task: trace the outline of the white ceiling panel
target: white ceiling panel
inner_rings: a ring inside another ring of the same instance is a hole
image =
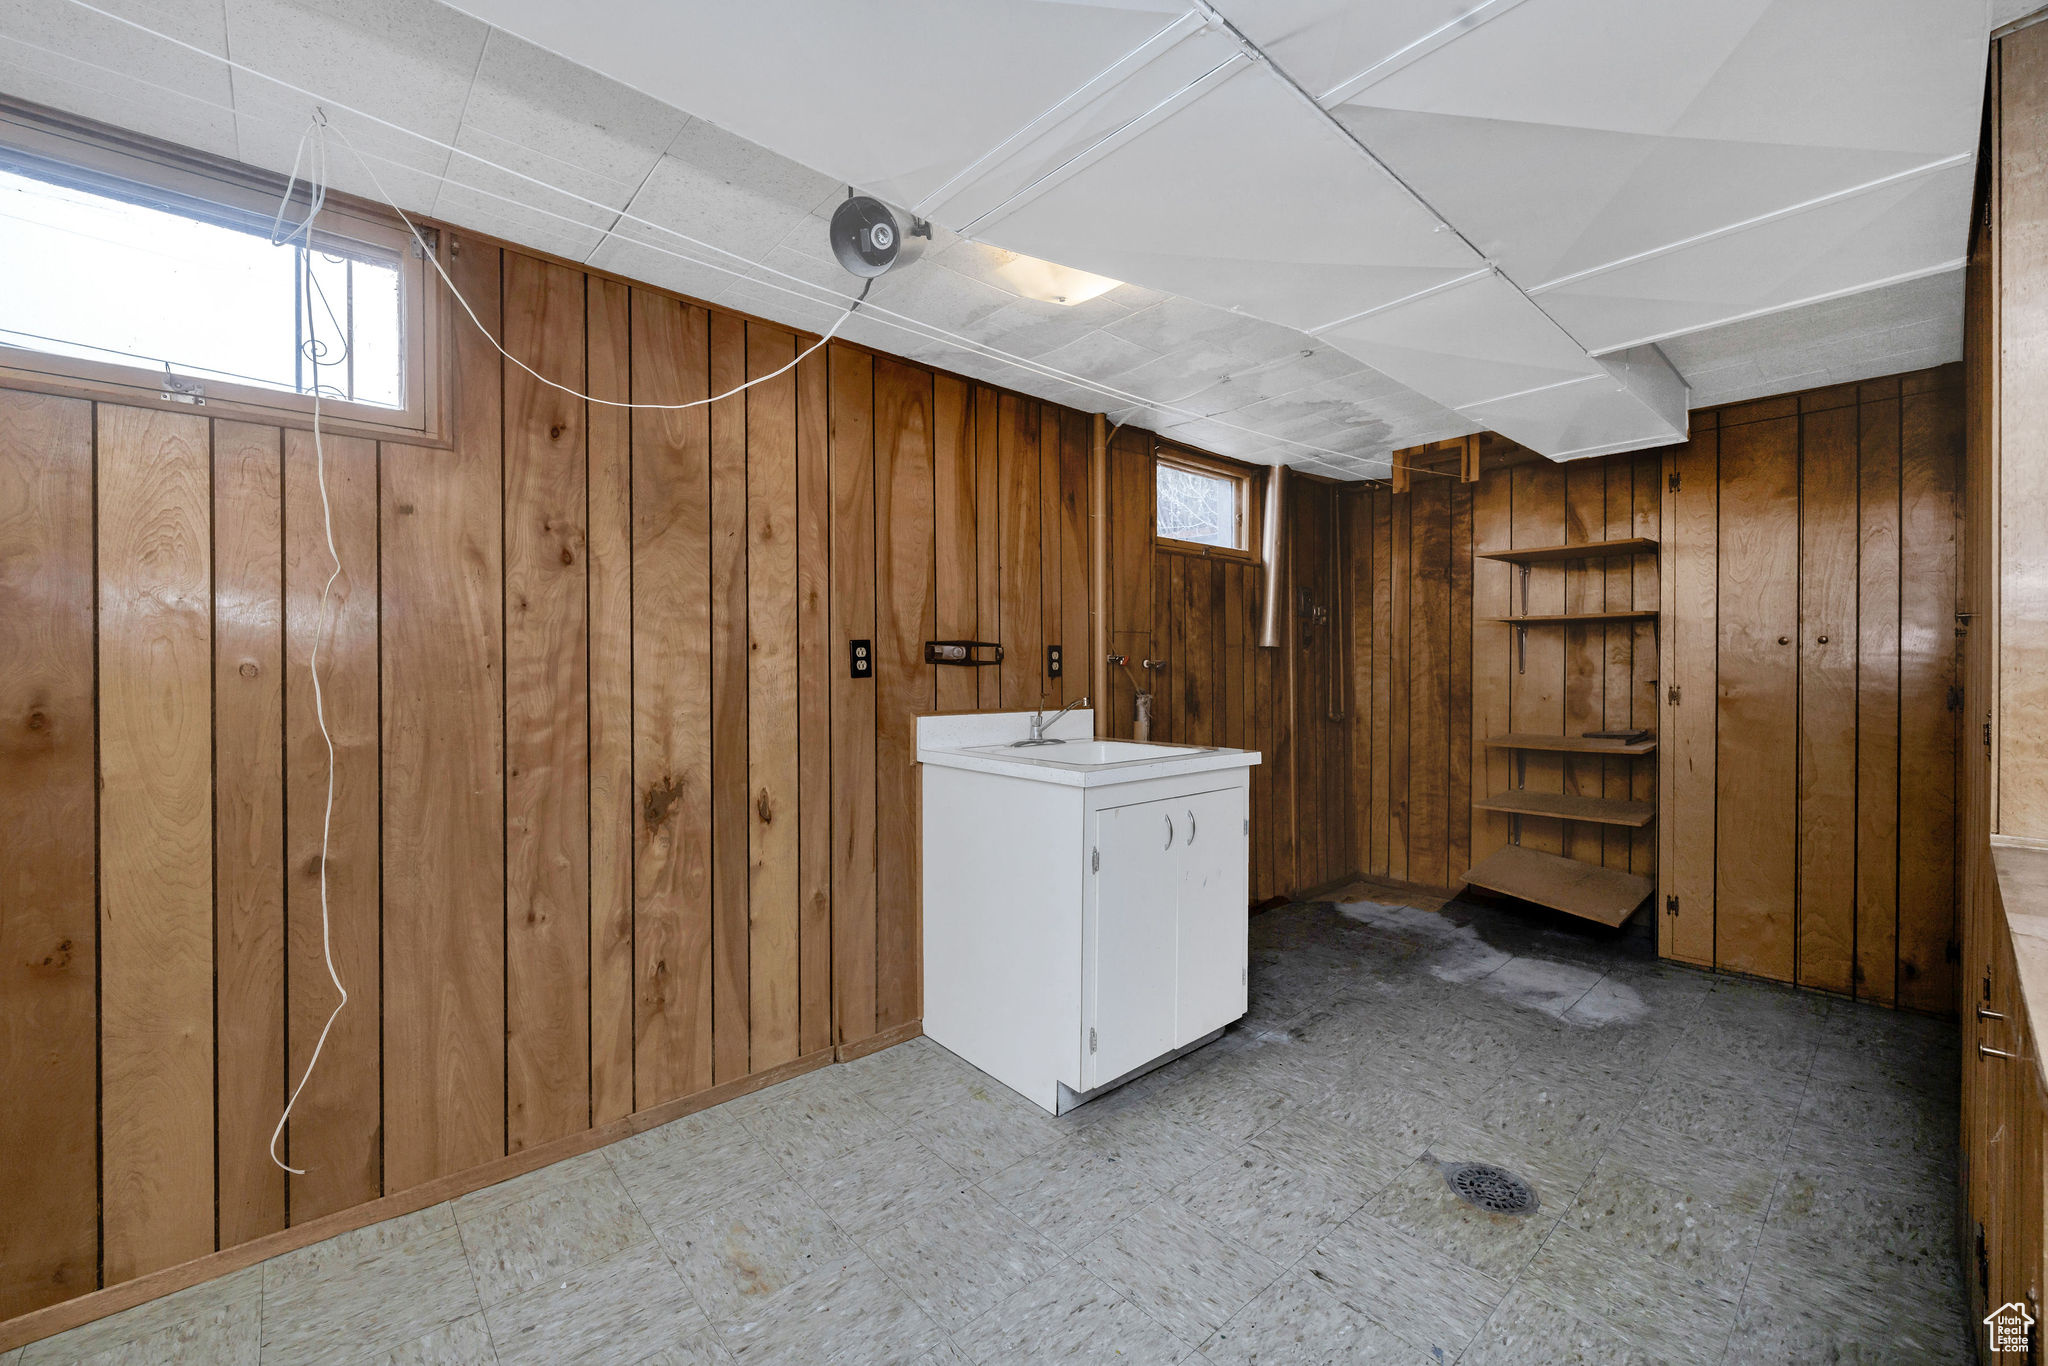
[[[1655,340],[1952,266],[1964,255],[1974,165],[1962,162],[1793,213],[1536,290],[1539,303],[1590,350],[1601,352]]]
[[[1229,19],[1312,95],[1321,100],[1374,74],[1387,72],[1511,8],[1524,0],[1414,0],[1406,4],[1360,3],[1356,0],[1220,0],[1219,7]]]
[[[1233,75],[1175,114],[982,224],[986,237],[1013,249],[1297,327],[1310,327],[1388,303],[1467,273],[1479,263],[1468,248],[1315,112],[1263,71],[1251,67]]]
[[[1449,287],[1322,330],[1318,335],[1359,360],[1450,407],[1461,409],[1496,397],[1600,373],[1599,368],[1576,342],[1508,283],[1490,271]]]
[[[963,4],[948,0],[746,0],[619,0],[574,6],[551,0],[463,0],[468,12],[824,172],[905,205],[916,204],[1174,22],[1188,7],[1173,0],[1130,0],[1081,4],[1034,0]]]

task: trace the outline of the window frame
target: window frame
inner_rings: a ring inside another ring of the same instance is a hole
[[[1155,450],[1152,484],[1154,542],[1158,547],[1179,553],[1256,563],[1257,551],[1252,542],[1257,516],[1257,491],[1254,469],[1221,458],[1161,443]],[[1167,536],[1158,532],[1158,472],[1161,467],[1176,468],[1205,477],[1228,480],[1235,488],[1236,510],[1236,545],[1224,547]]]
[[[53,179],[89,192],[136,200],[222,222],[269,224],[287,179],[0,96],[0,149],[54,171]],[[395,215],[330,191],[321,215],[321,236],[366,246],[397,259],[400,288],[400,336],[405,404],[401,409],[328,397],[320,400],[321,427],[334,433],[436,446],[447,446],[448,368],[453,351],[445,290],[435,288],[431,267]],[[189,403],[166,395],[162,373],[142,365],[69,357],[0,342],[0,385],[295,428],[311,427],[312,395],[194,376],[203,387],[203,402]],[[429,243],[443,251],[442,235],[422,224]],[[304,208],[305,191],[297,190],[293,202]]]

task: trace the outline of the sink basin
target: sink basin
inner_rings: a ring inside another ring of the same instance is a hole
[[[1203,748],[1110,740],[1065,741],[1058,744],[1037,746],[978,746],[975,751],[1012,759],[1080,767],[1090,767],[1146,760],[1154,761],[1205,752]]]

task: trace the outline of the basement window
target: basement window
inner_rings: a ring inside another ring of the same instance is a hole
[[[0,112],[0,257],[11,264],[0,283],[0,375],[72,392],[275,421],[310,418],[316,385],[323,415],[342,431],[429,436],[424,264],[399,226],[329,201],[312,240],[272,244],[280,185],[269,187],[250,177],[212,178],[190,158],[174,163]],[[301,266],[310,266],[311,289],[300,289]],[[294,222],[306,211],[301,195],[289,211]]]
[[[1250,479],[1247,473],[1184,453],[1163,452],[1157,457],[1155,479],[1156,535],[1162,541],[1193,547],[1248,553],[1247,530],[1249,519]]]

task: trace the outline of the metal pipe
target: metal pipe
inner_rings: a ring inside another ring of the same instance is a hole
[[[1263,495],[1260,562],[1264,569],[1258,645],[1264,648],[1278,648],[1281,644],[1282,621],[1284,613],[1285,587],[1282,563],[1287,479],[1287,467],[1278,464],[1269,467]]]

